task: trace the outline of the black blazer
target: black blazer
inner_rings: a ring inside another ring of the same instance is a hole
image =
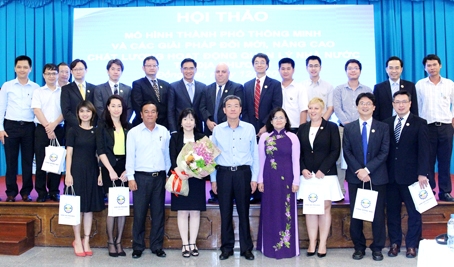
[[[257,124],[256,121],[255,116],[254,97],[256,81],[256,78],[249,81],[244,84],[244,101],[242,111],[242,120],[246,122],[251,123],[256,128],[256,133],[266,124],[269,114],[274,108],[278,107],[282,107],[283,101],[282,88],[280,82],[267,76],[266,77],[262,89],[260,97],[259,108],[259,116]]]
[[[189,95],[187,91],[186,86],[183,79],[175,82],[170,85],[168,103],[168,114],[169,128],[170,132],[176,131],[180,128],[178,120],[180,114],[184,109],[189,108],[193,108],[199,118],[199,122],[196,125],[199,131],[203,131],[203,125],[202,121],[203,117],[201,111],[201,103],[206,101],[202,99],[206,96],[205,95],[206,85],[198,81],[194,81],[194,95],[193,102],[191,102]]]
[[[389,183],[396,182],[397,184],[408,185],[412,184],[418,180],[418,175],[422,175],[427,176],[429,171],[429,163],[428,152],[430,149],[427,121],[417,116],[410,113],[404,125],[399,140],[397,144],[394,135],[394,123],[396,116],[390,117],[383,122],[388,123],[390,135],[390,148],[387,162],[389,178]]]
[[[358,119],[344,126],[343,141],[343,153],[348,166],[346,173],[346,181],[353,184],[360,184],[361,182],[355,173],[358,169],[367,167],[370,172],[369,176],[370,176],[373,185],[382,185],[388,183],[388,174],[386,165],[387,155],[388,157],[390,139],[389,126],[385,123],[373,119],[369,135],[367,159],[367,164],[364,166],[364,157],[361,131]]]
[[[108,99],[112,94],[112,91],[109,82],[107,82],[96,86],[94,93],[94,103],[93,103],[95,107],[100,121],[104,118],[101,117]],[[132,115],[131,94],[131,87],[126,85],[122,83],[119,83],[119,94],[124,100],[127,107],[127,120],[129,121]]]
[[[388,79],[387,81],[374,85],[374,94],[376,98],[376,102],[375,109],[373,115],[374,119],[381,121],[391,117],[393,113],[391,85]],[[399,90],[403,90],[408,91],[411,95],[411,99],[412,103],[411,105],[410,112],[418,116],[418,106],[416,89],[414,83],[404,80],[400,79],[400,86]]]
[[[219,89],[216,83],[212,83],[206,87],[204,100],[201,104],[201,110],[203,118],[205,122],[209,119],[212,121],[214,121],[216,94],[217,90]],[[225,85],[221,95],[219,107],[217,116],[218,124],[225,122],[227,118],[223,110],[223,102],[226,96],[231,95],[235,95],[239,97],[243,103],[244,99],[243,85],[233,82],[229,80]],[[212,134],[208,127],[205,127],[205,134],[210,135]]]
[[[171,167],[170,170],[176,169],[177,165],[176,161],[180,152],[184,146],[185,145],[183,141],[184,137],[184,133],[182,131],[178,131],[178,132],[172,134],[171,137],[169,147],[170,147],[169,151],[171,163]],[[194,137],[195,141],[199,140],[205,136],[203,133],[198,132],[194,132]],[[169,170],[169,177],[170,175],[171,174]]]
[[[335,123],[326,121],[322,117],[322,122],[319,129],[316,134],[313,148],[310,146],[309,135],[311,125],[311,121],[300,125],[297,135],[300,141],[301,152],[300,161],[300,165],[301,171],[305,169],[315,173],[319,170],[326,175],[337,175],[336,162],[340,154],[341,145],[340,142],[340,137],[338,127]]]
[[[168,109],[168,92],[170,87],[169,83],[161,79],[157,79],[158,87],[160,95],[160,100],[159,102],[151,83],[147,77],[132,82],[131,101],[132,107],[135,113],[135,117],[133,121],[133,125],[136,126],[142,122],[141,113],[141,108],[143,104],[148,101],[151,101],[157,104],[158,114],[157,123],[166,127],[167,128],[169,127],[167,115]]]
[[[105,154],[107,157],[112,167],[116,165],[116,157],[113,150],[114,148],[114,129],[108,127],[105,123],[101,123],[96,129],[96,136],[97,154],[100,155]],[[125,142],[125,148],[126,146],[126,140],[128,129],[124,128]],[[100,159],[99,164],[102,168],[104,165]]]
[[[82,95],[81,95],[78,87],[75,82],[71,82],[61,88],[61,108],[63,117],[65,121],[66,131],[70,128],[78,126],[79,124],[77,117],[77,107],[79,103],[83,101]],[[94,103],[94,93],[96,86],[87,82],[86,83],[86,97],[85,99],[93,103]],[[95,117],[94,125],[96,125],[97,117]]]

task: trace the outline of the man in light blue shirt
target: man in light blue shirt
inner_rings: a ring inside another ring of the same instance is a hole
[[[229,95],[224,99],[223,106],[223,110],[227,117],[227,121],[220,124],[214,128],[212,138],[213,142],[222,152],[216,159],[217,166],[215,171],[211,174],[212,190],[218,195],[221,218],[221,251],[220,260],[226,260],[232,255],[235,242],[232,217],[233,209],[233,201],[235,198],[239,220],[240,253],[248,260],[254,260],[254,256],[252,253],[253,245],[250,233],[249,219],[250,195],[255,192],[257,187],[258,169],[259,163],[258,152],[255,129],[253,125],[239,120],[242,109],[241,99],[237,96],[233,95]]]

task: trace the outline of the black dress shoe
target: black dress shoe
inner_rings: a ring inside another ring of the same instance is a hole
[[[326,253],[317,253],[317,256],[320,258],[322,258],[326,256],[328,254]]]
[[[315,250],[314,252],[306,252],[307,257],[311,257],[315,255],[316,254]]]
[[[9,202],[15,202],[15,197],[11,196],[7,196],[6,200],[4,201]]]
[[[382,261],[383,259],[383,255],[381,251],[374,251],[372,254],[373,260],[376,261]]]
[[[152,251],[152,253],[157,255],[159,257],[166,257],[166,253],[161,249],[157,249],[159,250]]]
[[[443,194],[439,194],[439,200],[441,201],[454,202],[454,198],[448,193],[441,193]]]
[[[25,202],[31,202],[32,200],[32,198],[28,195],[22,195],[22,200]]]
[[[242,256],[246,257],[245,258],[245,259],[250,260],[254,260],[255,258],[251,251],[249,250],[245,252],[245,254],[244,252]]]
[[[211,189],[210,192],[210,198],[208,199],[208,203],[213,204],[218,204],[218,198],[216,194],[214,194],[214,193]]]
[[[50,197],[50,199],[56,202],[59,202],[60,200],[60,195],[58,194],[52,194],[48,197]]]
[[[143,252],[144,251],[138,250],[133,250],[132,257],[132,258],[137,259],[141,257]]]
[[[233,255],[233,251],[223,251],[219,257],[220,260],[225,260],[229,258],[229,256],[232,256]]]
[[[391,257],[396,257],[400,251],[400,246],[394,243],[393,243],[388,252],[388,256]]]
[[[353,253],[352,258],[355,260],[361,260],[364,256],[365,254],[366,253],[360,250],[357,250]]]
[[[36,200],[36,202],[44,202],[48,199],[45,197],[41,197],[39,196]]]

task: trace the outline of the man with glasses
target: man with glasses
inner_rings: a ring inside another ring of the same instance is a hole
[[[168,93],[170,89],[170,84],[163,80],[157,78],[157,74],[159,70],[159,60],[154,56],[148,56],[143,61],[142,69],[146,76],[137,80],[132,83],[131,100],[132,107],[135,113],[133,124],[135,126],[141,123],[142,119],[140,115],[142,105],[145,103],[150,101],[156,104],[156,106],[159,111],[157,121],[157,123],[167,128],[169,127],[167,112],[168,106]]]
[[[41,170],[45,156],[45,149],[49,144],[50,140],[57,139],[60,145],[65,146],[64,137],[63,116],[61,112],[60,104],[61,88],[57,85],[59,74],[57,65],[51,64],[46,64],[43,68],[43,76],[46,83],[44,86],[34,91],[31,106],[33,108],[35,116],[34,121],[36,123],[35,136],[35,154],[36,160],[35,189],[38,194],[37,202],[45,202],[49,196],[51,200],[59,202],[60,198],[60,194],[59,187],[61,178],[61,174],[49,173]],[[46,187],[46,179],[47,181],[47,190]]]

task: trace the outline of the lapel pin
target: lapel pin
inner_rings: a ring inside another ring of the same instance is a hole
[[[399,86],[402,88],[404,88],[404,85]]]
[[[162,86],[159,87],[162,89]]]
[[[371,132],[374,133],[375,133],[375,129],[372,129]]]
[[[90,93],[90,90],[87,90],[87,93]]]
[[[226,93],[229,91],[227,90],[223,91]]]
[[[409,126],[411,125],[408,123],[406,123],[407,128]]]
[[[320,126],[320,130],[323,130],[324,129],[323,125],[321,128]]]
[[[265,90],[268,86],[266,85],[264,86]]]
[[[120,93],[123,93],[123,90],[120,90]]]

